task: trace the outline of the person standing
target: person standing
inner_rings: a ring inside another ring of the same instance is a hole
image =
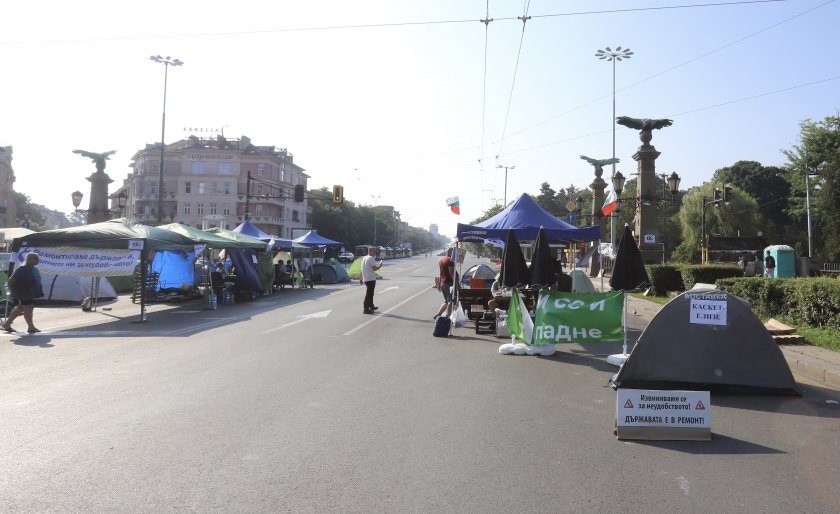
[[[445,312],[448,317],[451,313],[453,300],[452,295],[452,291],[454,283],[455,269],[455,264],[452,259],[453,247],[447,249],[446,255],[439,260],[439,274],[438,287],[441,291],[444,297],[444,301],[439,310],[433,318],[434,320]]]
[[[373,299],[376,282],[376,271],[381,268],[381,260],[379,264],[376,263],[376,247],[372,246],[368,248],[368,255],[364,257],[361,262],[361,270],[360,283],[366,286],[366,292],[363,304],[363,314],[373,314],[379,308],[374,305]]]
[[[41,332],[33,324],[34,299],[43,296],[40,274],[36,266],[39,262],[39,256],[34,253],[28,253],[22,266],[17,267],[8,281],[9,287],[17,304],[4,323],[0,325],[3,330],[10,333],[14,331],[12,324],[15,319],[22,314],[28,326],[27,332],[31,334]]]
[[[767,250],[766,255],[764,259],[765,270],[764,271],[764,276],[768,278],[774,278],[775,272],[775,261],[774,257],[770,254],[770,250]]]

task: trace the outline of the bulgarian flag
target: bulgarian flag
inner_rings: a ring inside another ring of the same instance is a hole
[[[613,189],[606,198],[604,202],[601,210],[602,210],[603,215],[607,216],[617,209],[618,201],[616,193],[615,195],[615,190]]]
[[[460,215],[460,208],[459,197],[457,196],[453,196],[455,197],[451,197],[446,200],[446,204],[450,207],[453,213]]]

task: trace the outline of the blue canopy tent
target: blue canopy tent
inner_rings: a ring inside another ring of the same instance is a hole
[[[316,230],[312,230],[302,236],[293,240],[291,242],[308,247],[344,247],[343,243],[326,238],[318,234]]]
[[[529,195],[523,193],[518,199],[502,211],[490,218],[475,225],[458,224],[456,236],[459,241],[474,242],[483,242],[488,239],[506,240],[508,229],[512,229],[518,241],[535,241],[542,225],[549,241],[553,242],[564,241],[592,241],[600,239],[600,229],[598,225],[578,228],[563,221],[550,214],[534,202]]]
[[[269,242],[273,239],[275,243],[274,249],[281,251],[290,251],[293,246],[292,240],[279,238],[266,233],[261,230],[248,220],[246,220],[232,230],[234,232],[250,236],[265,242]]]

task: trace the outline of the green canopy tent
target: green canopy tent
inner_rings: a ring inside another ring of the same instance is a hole
[[[184,235],[159,228],[144,225],[121,218],[99,223],[33,233],[14,239],[12,246],[13,258],[18,262],[23,262],[27,253],[34,251],[41,254],[42,265],[46,266],[49,260],[65,267],[56,272],[71,275],[97,277],[113,275],[132,275],[134,271],[132,251],[138,251],[140,257],[141,283],[146,283],[146,263],[150,254],[155,251],[166,250],[189,250],[194,248],[196,241]],[[113,259],[119,259],[122,255],[122,267],[116,270],[112,267],[105,266],[103,261],[97,258],[93,249],[114,251]],[[145,302],[145,294],[140,294],[141,321],[146,321]],[[51,259],[45,259],[48,252]]]

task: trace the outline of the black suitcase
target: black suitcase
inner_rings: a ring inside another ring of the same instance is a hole
[[[448,337],[450,332],[451,326],[451,321],[449,317],[444,316],[440,316],[436,319],[433,332],[433,336],[438,337]]]

